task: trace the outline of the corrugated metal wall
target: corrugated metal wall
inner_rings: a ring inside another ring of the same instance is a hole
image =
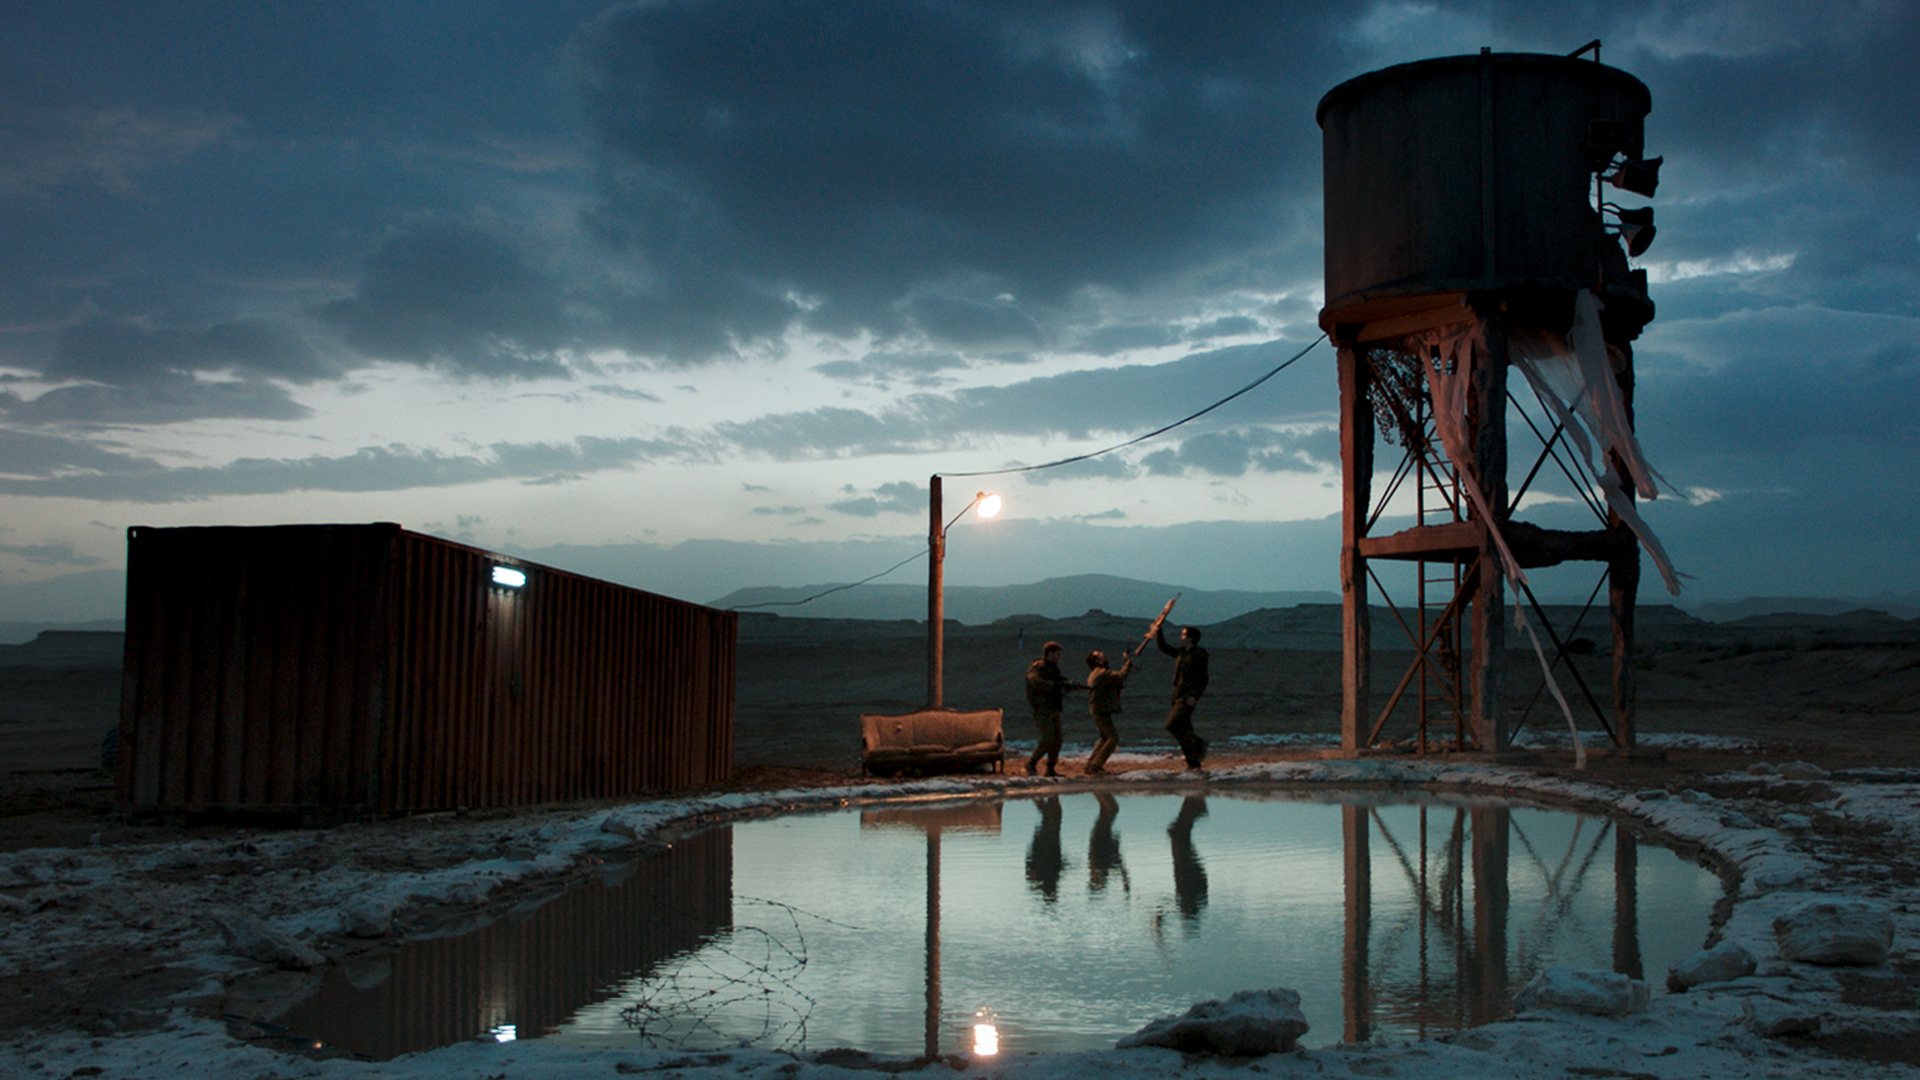
[[[625,796],[723,780],[731,769],[736,616],[379,524],[129,530],[127,657],[118,784],[122,808],[133,811],[398,812]],[[490,570],[503,562],[527,572],[524,588],[492,585]]]

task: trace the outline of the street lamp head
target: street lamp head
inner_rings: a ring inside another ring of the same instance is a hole
[[[976,502],[979,516],[983,518],[992,518],[1000,511],[1002,504],[1002,498],[997,494],[982,493],[977,493]]]

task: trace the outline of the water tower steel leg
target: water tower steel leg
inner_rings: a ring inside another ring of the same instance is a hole
[[[1502,563],[1490,533],[1483,528],[1475,570],[1476,577],[1472,627],[1474,640],[1470,683],[1471,721],[1481,750],[1500,753],[1508,749],[1505,711],[1501,699],[1501,678],[1506,642],[1504,610],[1504,579]],[[1474,356],[1472,377],[1473,470],[1493,519],[1485,525],[1504,530],[1508,517],[1506,417],[1507,338],[1504,325],[1497,320],[1483,320],[1488,353]]]
[[[1612,702],[1615,719],[1614,733],[1616,743],[1629,751],[1637,745],[1636,715],[1637,711],[1634,659],[1635,613],[1640,572],[1640,552],[1637,544],[1629,536],[1620,553],[1610,560],[1608,572],[1610,620],[1613,636]]]
[[[1338,346],[1338,373],[1341,404],[1340,437],[1344,477],[1342,512],[1341,587],[1343,606],[1343,689],[1341,719],[1341,751],[1353,756],[1366,747],[1369,716],[1370,650],[1370,624],[1366,558],[1359,553],[1359,539],[1366,534],[1370,508],[1374,442],[1373,413],[1368,394],[1368,365],[1351,343]]]
[[[1630,751],[1637,745],[1637,693],[1634,664],[1635,612],[1640,575],[1640,546],[1617,513],[1609,512],[1609,528],[1622,542],[1609,562],[1609,604],[1613,634],[1613,702],[1615,718],[1615,739],[1619,746]],[[1616,375],[1630,429],[1635,423],[1634,396],[1636,381],[1633,350],[1630,342],[1620,342],[1619,348],[1624,361]],[[1627,477],[1627,471],[1616,455],[1611,462],[1617,476]],[[1635,498],[1631,485],[1624,485],[1624,496],[1630,502]]]

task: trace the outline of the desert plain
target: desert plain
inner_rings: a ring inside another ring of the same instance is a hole
[[[488,809],[302,831],[299,840],[246,824],[129,823],[117,816],[100,752],[119,706],[118,635],[76,631],[0,648],[0,918],[0,1034],[24,1061],[43,1040],[108,1037],[151,1029],[185,1013],[213,1018],[271,1014],[301,994],[299,978],[260,982],[243,965],[209,973],[203,958],[219,944],[205,912],[239,906],[270,922],[289,919],[314,893],[304,882],[343,867],[365,876],[435,873],[616,805]],[[1920,623],[1869,610],[1837,615],[1771,615],[1711,623],[1667,606],[1640,609],[1634,667],[1637,752],[1609,749],[1577,686],[1607,701],[1610,660],[1603,645],[1575,658],[1580,674],[1559,670],[1591,752],[1577,765],[1564,717],[1544,689],[1533,653],[1513,649],[1504,672],[1508,719],[1522,751],[1497,763],[1447,751],[1444,726],[1429,732],[1431,753],[1417,754],[1404,716],[1388,720],[1380,760],[1484,765],[1543,791],[1558,783],[1637,806],[1665,796],[1722,809],[1818,864],[1820,888],[1876,897],[1910,926],[1920,909]],[[752,793],[858,790],[865,799],[917,781],[867,778],[860,767],[859,714],[910,711],[925,701],[926,647],[922,623],[743,615],[739,629],[734,771],[725,785],[660,796],[709,808]],[[1126,690],[1116,778],[1080,776],[1093,729],[1077,699],[1068,705],[1062,786],[1125,782],[1129,773],[1152,773],[1172,783],[1222,783],[1248,767],[1320,760],[1339,742],[1339,609],[1310,605],[1258,611],[1204,627],[1214,675],[1195,722],[1213,746],[1206,778],[1186,773],[1161,730],[1172,662],[1148,649]],[[1138,642],[1149,615],[1090,612],[1074,619],[1016,617],[947,629],[945,695],[949,707],[1005,710],[1009,774],[979,783],[1044,784],[1017,776],[1032,738],[1021,675],[1046,640],[1061,642],[1070,675],[1091,647],[1114,654]],[[1821,991],[1847,1007],[1818,1031],[1781,1034],[1766,1045],[1790,1057],[1751,1075],[1792,1075],[1792,1059],[1920,1066],[1920,943],[1901,938],[1887,963],[1827,978]],[[329,960],[496,911],[589,873],[597,858],[561,859],[459,903],[423,903],[395,913],[390,933],[377,943],[319,934],[310,943]],[[1376,622],[1375,694],[1389,694],[1407,661]],[[1847,812],[1865,793],[1907,810],[1905,821]],[[89,876],[94,865],[116,866],[109,890]],[[1667,1075],[1633,1067],[1608,1075]]]

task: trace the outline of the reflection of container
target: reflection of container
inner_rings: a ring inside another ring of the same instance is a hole
[[[335,1050],[384,1060],[476,1039],[541,1038],[610,1002],[620,1004],[619,989],[641,984],[726,933],[734,925],[732,832],[723,828],[676,839],[621,867],[452,936],[414,938],[400,948],[350,960],[328,971],[317,993],[272,1019],[277,1027]],[[697,1011],[703,1002],[680,1002]]]
[[[122,809],[137,812],[247,811],[330,817],[622,796],[722,780],[731,768],[735,615],[490,553],[386,524],[134,529],[129,530],[127,635],[118,795]],[[519,588],[503,584],[492,572],[505,564],[526,574]]]
[[[1567,290],[1596,287],[1604,269],[1608,286],[1644,296],[1644,283],[1633,289],[1618,242],[1606,234],[1592,203],[1594,166],[1584,149],[1592,121],[1616,122],[1628,157],[1639,157],[1650,94],[1634,76],[1590,60],[1548,55],[1484,53],[1403,64],[1354,78],[1328,91],[1317,108],[1324,141],[1326,304],[1322,325],[1365,323],[1430,306],[1418,298],[1457,292],[1536,286]]]

